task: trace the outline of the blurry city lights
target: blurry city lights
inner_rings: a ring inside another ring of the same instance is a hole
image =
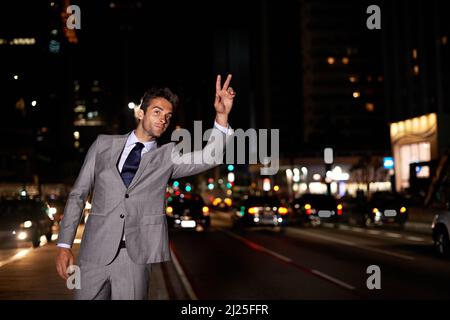
[[[79,140],[80,136],[80,135],[79,131],[74,131],[73,134],[75,140]]]
[[[355,98],[359,98],[360,96],[360,92],[356,91],[354,92],[353,93],[353,97]]]
[[[26,220],[28,221],[25,221],[23,225],[25,229],[26,228],[30,228],[32,226],[32,222],[30,220]]]
[[[319,174],[314,174],[313,177],[313,179],[317,181],[321,179],[321,175]]]
[[[292,178],[293,174],[292,170],[291,169],[287,169],[286,172],[287,179],[288,178]]]
[[[178,181],[174,181],[173,183],[173,187],[175,188],[179,187],[179,182]]]
[[[193,189],[192,188],[190,185],[186,185],[185,187],[185,191],[188,192],[189,192]]]
[[[208,189],[211,190],[215,189],[214,188],[214,184],[213,183],[209,183],[208,185]]]
[[[281,189],[280,188],[278,185],[275,185],[273,188],[274,191],[277,192]]]
[[[266,191],[270,191],[271,189],[271,183],[269,178],[265,178],[263,181],[263,190]]]
[[[230,166],[229,164],[227,168],[228,170],[229,171],[233,171],[234,169],[234,167],[231,163]]]
[[[17,75],[15,75],[13,76],[14,80],[18,80],[19,78],[19,76]]]
[[[229,172],[231,173],[228,173],[228,181],[230,182],[234,182],[235,180],[235,174],[233,172]]]
[[[136,104],[133,102],[129,102],[128,104],[128,108],[131,109],[135,109],[136,108]]]
[[[414,65],[414,69],[412,70],[414,70],[414,74],[417,75],[419,74],[419,66],[418,65]]]
[[[355,83],[357,81],[357,77],[353,75],[351,76],[349,76],[349,80],[351,83]]]
[[[232,186],[232,183],[228,182],[226,185],[226,186],[229,190]]]
[[[347,57],[343,57],[342,59],[342,63],[345,64],[345,65],[349,63],[349,58]]]
[[[74,148],[78,149],[80,145],[79,141],[75,141],[74,144]]]
[[[331,65],[335,63],[335,58],[333,57],[328,57],[327,59],[327,63]]]
[[[375,107],[376,106],[372,103],[366,103],[365,105],[366,111],[371,112],[373,112]]]
[[[413,59],[417,59],[418,57],[417,50],[415,47],[412,51],[412,53]]]
[[[306,167],[302,167],[301,170],[304,175],[306,175],[308,171]]]
[[[23,198],[24,197],[28,195],[27,194],[26,190],[22,190],[20,194]]]
[[[37,101],[35,100],[34,99],[31,103],[31,104],[34,108],[37,104]]]
[[[26,232],[20,232],[17,237],[19,240],[25,240],[27,237],[28,236]]]

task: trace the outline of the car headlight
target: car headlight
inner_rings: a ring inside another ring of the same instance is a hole
[[[30,228],[32,226],[32,222],[28,220],[23,223],[19,225],[21,226],[19,227],[24,228]]]

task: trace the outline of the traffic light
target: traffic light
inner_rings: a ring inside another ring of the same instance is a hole
[[[230,164],[230,166],[229,164],[227,168],[228,170],[229,171],[233,171],[234,169],[234,165]]]

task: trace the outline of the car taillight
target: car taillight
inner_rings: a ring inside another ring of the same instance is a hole
[[[343,213],[342,208],[343,210],[343,206],[342,204],[338,204],[337,207],[337,215],[341,216]]]
[[[257,213],[257,208],[256,207],[252,207],[248,209],[248,211],[249,213],[254,215],[255,214]]]
[[[278,210],[279,214],[284,215],[288,213],[288,209],[284,207],[279,207]]]
[[[205,206],[203,206],[202,211],[204,216],[208,216],[209,214],[209,207]]]
[[[311,214],[311,209],[306,209],[306,214],[309,215]]]

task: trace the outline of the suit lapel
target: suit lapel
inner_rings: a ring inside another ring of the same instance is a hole
[[[111,149],[110,158],[110,165],[116,177],[120,182],[120,183],[123,187],[125,190],[125,184],[124,184],[117,167],[121,154],[125,146],[129,133],[118,137],[114,137]]]

